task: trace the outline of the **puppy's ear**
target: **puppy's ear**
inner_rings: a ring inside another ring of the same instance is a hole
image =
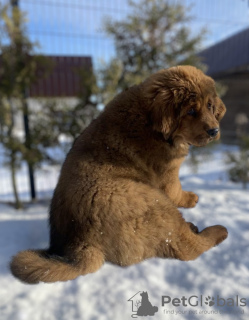
[[[195,87],[190,80],[187,72],[178,67],[174,67],[162,70],[146,79],[142,85],[144,97],[149,105],[150,111],[150,116],[154,130],[162,133],[167,140],[177,128],[179,124],[180,112],[183,105],[188,103],[195,91]]]
[[[171,134],[176,130],[179,124],[180,114],[181,109],[183,105],[183,101],[189,96],[188,90],[184,87],[179,88],[175,87],[176,88],[161,88],[158,92],[156,96],[153,100],[151,107],[150,112],[153,129],[158,132],[161,132],[166,140],[170,138]]]
[[[224,117],[226,110],[226,108],[224,104],[220,98],[217,98],[217,100],[215,104],[216,109],[215,112],[215,118],[220,122],[223,117]]]
[[[163,133],[164,136],[167,140],[169,137],[171,132],[173,131],[176,124],[176,114],[172,97],[164,91],[157,94],[152,103],[151,108],[150,116],[152,123],[153,128],[155,131]]]

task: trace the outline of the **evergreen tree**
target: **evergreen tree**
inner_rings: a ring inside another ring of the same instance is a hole
[[[0,6],[1,30],[1,36],[0,50],[1,54],[0,73],[1,84],[0,89],[0,106],[1,110],[0,119],[0,141],[4,147],[6,158],[6,164],[10,167],[16,208],[21,208],[21,203],[18,194],[15,175],[18,167],[24,158],[29,164],[37,162],[40,157],[39,153],[35,146],[31,147],[31,141],[26,141],[22,133],[16,130],[16,121],[18,114],[27,112],[27,105],[25,97],[25,93],[27,89],[34,80],[36,75],[37,65],[41,63],[43,57],[34,54],[35,44],[30,41],[26,35],[25,22],[25,17],[16,6],[10,10],[9,6]]]
[[[140,0],[139,2],[130,0],[129,2],[133,12],[122,21],[114,21],[106,20],[104,24],[105,30],[114,40],[116,51],[116,57],[101,69],[101,79],[100,83],[102,86],[101,91],[104,103],[110,100],[116,93],[121,91],[133,84],[141,82],[149,75],[161,69],[170,67],[179,64],[187,64],[194,65],[198,67],[202,66],[200,60],[196,53],[206,30],[202,30],[194,36],[189,26],[191,18],[187,12],[189,9],[178,3],[167,0]]]
[[[4,147],[6,159],[6,164],[10,167],[16,208],[20,208],[22,205],[18,195],[16,180],[16,172],[23,160],[27,162],[29,167],[37,168],[43,161],[48,160],[53,163],[58,163],[58,160],[51,150],[51,147],[59,146],[61,134],[66,136],[71,142],[93,118],[97,113],[97,102],[93,100],[93,95],[96,90],[96,83],[94,75],[92,71],[78,70],[81,79],[82,91],[75,106],[53,100],[42,100],[40,108],[34,109],[31,105],[28,109],[28,103],[26,93],[30,86],[36,82],[38,73],[40,78],[52,71],[53,65],[49,59],[36,53],[37,44],[31,42],[27,35],[25,15],[16,7],[11,10],[7,5],[0,8],[0,31],[2,35],[0,45],[1,58],[0,69],[0,77],[1,81],[0,94],[0,142]],[[21,118],[23,115],[29,118],[29,134],[26,138],[22,130],[17,130],[16,120]]]
[[[247,183],[249,182],[249,136],[245,136],[241,138],[239,147],[239,151],[237,154],[233,152],[234,153],[228,153],[227,158],[227,164],[229,164],[229,172],[228,170],[229,176],[231,181],[237,182],[241,182],[244,189],[248,188],[247,187]]]

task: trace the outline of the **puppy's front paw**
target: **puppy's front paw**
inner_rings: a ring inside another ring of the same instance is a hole
[[[196,194],[192,192],[182,191],[182,196],[181,200],[179,204],[179,207],[190,208],[191,208],[195,207],[197,203],[199,198]]]

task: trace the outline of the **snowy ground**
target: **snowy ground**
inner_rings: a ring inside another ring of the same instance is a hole
[[[47,207],[40,205],[31,205],[24,211],[17,211],[5,205],[0,205],[0,320],[82,320],[131,319],[132,311],[132,302],[127,300],[140,291],[148,291],[149,299],[153,306],[158,306],[158,312],[152,317],[143,317],[146,319],[193,320],[197,319],[204,320],[228,319],[249,320],[249,198],[248,191],[242,190],[240,186],[227,181],[223,159],[223,153],[218,149],[212,159],[201,164],[198,174],[193,175],[186,164],[181,171],[182,183],[185,190],[192,190],[200,196],[200,200],[196,208],[182,211],[186,220],[194,222],[201,229],[209,225],[220,224],[226,226],[229,232],[229,238],[219,246],[205,253],[195,261],[187,262],[168,260],[153,259],[128,268],[120,268],[106,263],[97,273],[88,275],[66,283],[42,284],[31,286],[23,284],[12,277],[8,269],[8,263],[11,257],[19,250],[45,247],[48,243],[47,214]],[[199,306],[174,306],[170,304],[161,307],[162,296],[168,296],[181,299],[183,295],[188,299],[193,296],[190,300],[191,304],[198,302]],[[215,301],[215,306],[207,306],[204,302],[207,296],[214,297]],[[246,306],[236,306],[237,300],[244,299]],[[226,302],[226,306],[217,306],[217,297],[220,305]],[[139,300],[139,293],[134,300]],[[202,295],[203,305],[200,305]]]

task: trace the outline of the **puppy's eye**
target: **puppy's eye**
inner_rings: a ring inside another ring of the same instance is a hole
[[[208,109],[211,110],[213,109],[212,105],[209,101],[208,105]]]
[[[208,108],[213,114],[215,111],[215,106],[210,103],[208,103]]]
[[[197,115],[196,114],[196,110],[194,108],[190,108],[192,109],[188,110],[187,114],[193,116]]]

